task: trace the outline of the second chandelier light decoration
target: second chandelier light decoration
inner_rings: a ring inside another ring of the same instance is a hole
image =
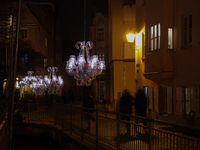
[[[89,50],[92,49],[93,45],[94,44],[90,41],[89,40],[86,44],[85,41],[81,42],[82,41],[78,41],[75,45],[76,49],[80,49],[79,56],[78,54],[77,61],[75,55],[70,55],[70,59],[67,61],[66,68],[68,74],[72,76],[76,79],[76,84],[79,86],[89,86],[92,84],[92,80],[94,80],[96,76],[100,74],[104,69],[105,71],[105,64],[104,57],[102,54],[99,59],[97,54],[90,57],[90,53]]]
[[[39,75],[34,76],[32,75],[33,71],[28,71],[28,76],[27,76],[20,81],[20,85],[22,86],[26,85],[30,87],[32,91],[33,92],[38,95],[42,94],[45,90],[47,90],[49,94],[57,94],[57,91],[64,86],[64,82],[61,76],[58,76],[54,73],[58,71],[58,68],[56,67],[48,67],[47,71],[49,72],[49,75],[45,75],[43,80],[42,76],[37,76]]]

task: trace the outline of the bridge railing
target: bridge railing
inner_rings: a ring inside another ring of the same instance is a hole
[[[94,113],[91,118],[91,123],[90,130],[87,129],[87,122],[86,118],[89,114],[82,110],[85,109],[92,110],[78,105],[73,105],[50,103],[44,103],[24,102],[17,105],[21,114],[25,119],[26,122],[41,122],[39,123],[51,122],[52,124],[61,126],[63,131],[69,131],[70,135],[75,134],[79,136],[81,141],[86,140],[96,145],[97,148],[107,149],[108,145],[112,149],[122,149],[126,150],[130,149],[145,150],[160,150],[164,149],[179,150],[189,150],[191,149],[196,150],[200,150],[200,129],[184,125],[152,119],[151,115],[152,113],[150,109],[147,117],[143,117],[132,115],[122,114],[118,112],[102,111],[104,110],[93,109]],[[130,121],[120,120],[122,115],[126,117],[130,118]],[[127,126],[130,126],[130,133],[127,133]],[[139,123],[136,123],[136,119],[139,119]],[[24,111],[20,111],[20,106],[21,108]],[[21,107],[29,107],[25,109]],[[144,126],[144,121],[146,123]]]

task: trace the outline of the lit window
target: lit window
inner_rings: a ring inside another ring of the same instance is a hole
[[[153,51],[159,49],[160,49],[160,33],[161,35],[160,28],[160,24],[156,24],[158,25],[151,26],[150,29],[150,50]]]
[[[185,46],[186,46],[192,43],[192,15],[190,14],[183,16],[183,26],[182,24],[183,28],[182,32],[183,30],[183,42],[182,42],[184,47]]]
[[[99,28],[98,31],[98,39],[99,41],[103,41],[104,39],[104,28]]]
[[[9,18],[10,22],[10,27],[12,24],[12,16],[11,14]]]
[[[21,38],[27,38],[27,30],[22,30],[20,31],[21,33]]]
[[[168,28],[168,49],[173,49],[173,29],[172,28]]]
[[[185,90],[185,103],[184,101],[185,108],[185,112],[183,113],[188,114],[189,114],[192,109],[192,104],[193,90],[191,87],[186,87]]]
[[[182,115],[184,116],[189,114],[192,109],[193,95],[194,97],[193,92],[193,88],[191,87],[178,87],[177,90],[177,115]]]
[[[47,59],[44,59],[44,68],[48,67],[47,66]]]

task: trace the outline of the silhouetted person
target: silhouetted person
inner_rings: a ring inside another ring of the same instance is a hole
[[[67,94],[68,94],[69,103],[70,105],[73,100],[74,98],[74,93],[72,89],[71,88],[69,89]]]
[[[122,96],[119,101],[119,109],[120,113],[131,115],[132,114],[132,110],[133,100],[134,99],[130,94],[127,89],[125,89],[122,95]],[[121,119],[130,122],[130,116],[121,115]],[[127,123],[127,134],[130,134],[130,123]]]
[[[136,115],[139,116],[146,117],[147,102],[147,99],[145,95],[141,89],[140,88],[136,94],[135,99],[135,105]],[[144,120],[143,122],[146,127],[146,121]],[[138,123],[138,119],[136,119],[136,123]]]
[[[63,88],[62,93],[62,101],[65,105],[66,104],[67,94],[65,90]]]
[[[14,115],[14,119],[13,117],[14,121],[16,121],[23,122],[24,118],[22,116],[19,112],[19,110],[17,110],[17,111]]]
[[[94,98],[91,96],[89,91],[85,91],[84,94],[83,102],[82,106],[85,107],[84,109],[83,107],[84,114],[84,118],[87,122],[87,129],[90,130],[90,127],[91,121],[93,117],[94,110],[89,110],[92,109],[94,109],[95,108],[94,103]],[[87,109],[85,108],[89,108],[89,109]]]

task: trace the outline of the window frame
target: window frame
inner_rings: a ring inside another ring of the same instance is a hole
[[[192,42],[192,14],[191,12],[187,14],[182,16],[182,47],[185,48],[183,47],[187,47],[191,46]],[[191,20],[190,22],[190,18],[191,16]],[[191,26],[190,24],[191,22]]]
[[[98,28],[98,34],[97,35],[98,39],[97,37],[98,41],[104,41],[105,37],[104,39],[105,33],[105,29],[103,27],[99,27],[101,28]]]
[[[22,29],[20,30],[21,36],[22,39],[27,39],[28,37],[28,30],[26,29]]]
[[[181,101],[182,105],[181,110],[182,108],[181,112],[182,110],[182,116],[184,117],[188,116],[190,111],[191,111],[193,106],[192,107],[193,98],[193,94],[192,96],[193,92],[193,87],[189,86],[183,86],[185,87],[181,87],[182,93],[181,92],[182,96],[180,97],[182,97]],[[186,94],[186,90],[188,87],[190,91],[190,95],[188,96],[190,96],[190,100],[186,100],[187,98]],[[187,109],[189,108],[186,107],[189,101],[190,105],[189,107],[191,108],[188,110]]]
[[[174,42],[173,44],[173,37],[174,39],[173,34],[173,28],[171,27],[169,27],[167,33],[168,31],[168,50],[173,50],[174,46],[173,47]],[[170,41],[171,43],[171,48],[170,45]],[[170,31],[171,29],[171,33]],[[171,36],[171,37],[170,38],[170,36]]]
[[[157,24],[150,26],[150,35],[149,39],[150,43],[150,52],[152,52],[160,49],[160,45],[161,31],[161,25],[162,24],[158,23]]]

